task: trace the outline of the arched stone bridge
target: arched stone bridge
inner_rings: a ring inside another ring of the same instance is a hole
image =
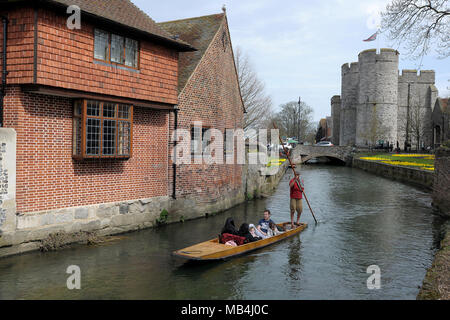
[[[353,147],[341,146],[334,146],[330,147],[322,146],[312,146],[298,145],[291,153],[293,162],[298,164],[303,163],[314,158],[326,157],[332,160],[336,159],[339,160],[347,165],[351,165],[352,158],[355,151]]]

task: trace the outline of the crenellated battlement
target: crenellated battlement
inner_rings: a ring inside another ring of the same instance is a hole
[[[386,48],[382,48],[381,50],[380,48],[380,53],[377,53],[376,49],[371,49],[365,50],[359,53],[358,57],[359,63],[364,62],[375,62],[379,61],[394,62],[398,62],[399,57],[399,53],[397,50]]]
[[[435,71],[433,70],[421,70],[419,74],[417,70],[413,69],[405,69],[400,72],[399,70],[399,83],[435,83]]]
[[[353,62],[349,63],[346,63],[341,66],[341,68],[342,74],[351,73],[358,73],[359,71],[359,63],[357,62]]]

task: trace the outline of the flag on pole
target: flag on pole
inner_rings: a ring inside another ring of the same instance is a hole
[[[367,39],[363,40],[364,42],[368,42],[376,40],[377,38],[378,31],[372,35]]]

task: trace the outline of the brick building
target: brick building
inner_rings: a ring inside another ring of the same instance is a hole
[[[174,36],[159,26],[129,0],[92,1],[86,0],[56,0],[52,1],[2,1],[0,15],[5,18],[0,33],[0,45],[6,29],[7,74],[2,110],[4,131],[14,129],[15,157],[15,176],[10,173],[8,190],[1,200],[1,204],[14,197],[14,208],[0,212],[0,247],[19,245],[18,252],[36,248],[35,242],[53,232],[100,231],[105,235],[152,226],[162,209],[172,209],[171,195],[175,180],[176,193],[181,196],[194,195],[204,200],[211,194],[217,200],[221,191],[237,191],[241,185],[238,178],[242,173],[238,165],[225,168],[204,166],[180,168],[174,178],[174,167],[171,162],[169,138],[175,126],[174,111],[179,103],[179,126],[189,127],[193,119],[208,121],[208,125],[223,128],[241,128],[242,106],[236,80],[231,45],[225,15],[217,15],[216,31],[209,29],[203,33],[214,32],[205,42],[192,41],[194,45]],[[70,29],[67,24],[69,4],[81,8],[81,29]],[[201,171],[215,174],[215,178],[207,180]],[[175,221],[180,217],[174,214],[168,220]],[[184,202],[177,202],[178,209],[183,207]],[[212,192],[211,185],[221,186]],[[201,89],[196,81],[202,82],[205,86]]]
[[[325,141],[330,141],[332,137],[333,132],[332,125],[333,125],[331,116],[327,116],[326,118],[323,118],[319,121],[316,133],[316,137],[315,138],[316,142]]]
[[[243,117],[244,109],[239,87],[236,69],[225,10],[224,13],[161,23],[157,24],[163,29],[195,47],[198,51],[180,53],[178,97],[179,99],[178,128],[193,132],[194,127],[201,128],[195,123],[201,123],[203,135],[208,134],[208,129],[213,128],[218,130],[225,136],[227,130],[235,131],[243,128]],[[233,160],[233,164],[204,164],[178,165],[176,171],[175,188],[171,185],[177,197],[194,199],[197,205],[206,205],[221,206],[222,202],[236,203],[243,200],[244,194],[242,189],[243,181],[243,165]]]

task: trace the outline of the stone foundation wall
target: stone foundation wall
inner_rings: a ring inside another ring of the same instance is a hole
[[[432,198],[433,198],[433,206],[437,208],[443,216],[450,218],[450,149],[439,148],[436,153],[435,166],[435,173]]]
[[[353,158],[352,166],[363,170],[369,172],[392,179],[413,184],[423,187],[430,190],[432,189],[433,183],[434,173],[412,168],[403,167],[380,163],[364,160]]]
[[[289,165],[287,160],[279,166],[266,167],[266,166],[258,164],[256,165],[246,165],[245,171],[246,173],[244,179],[243,185],[245,186],[245,195],[248,200],[261,197],[265,195],[269,194],[278,186],[279,182],[285,173]]]
[[[39,249],[41,241],[48,237],[51,234],[64,232],[69,234],[81,231],[86,232],[93,232],[100,236],[117,234],[150,227],[154,226],[163,209],[170,210],[170,202],[169,197],[154,197],[156,198],[102,204],[30,213],[15,215],[16,229],[4,232],[0,238],[0,257],[24,252]]]

